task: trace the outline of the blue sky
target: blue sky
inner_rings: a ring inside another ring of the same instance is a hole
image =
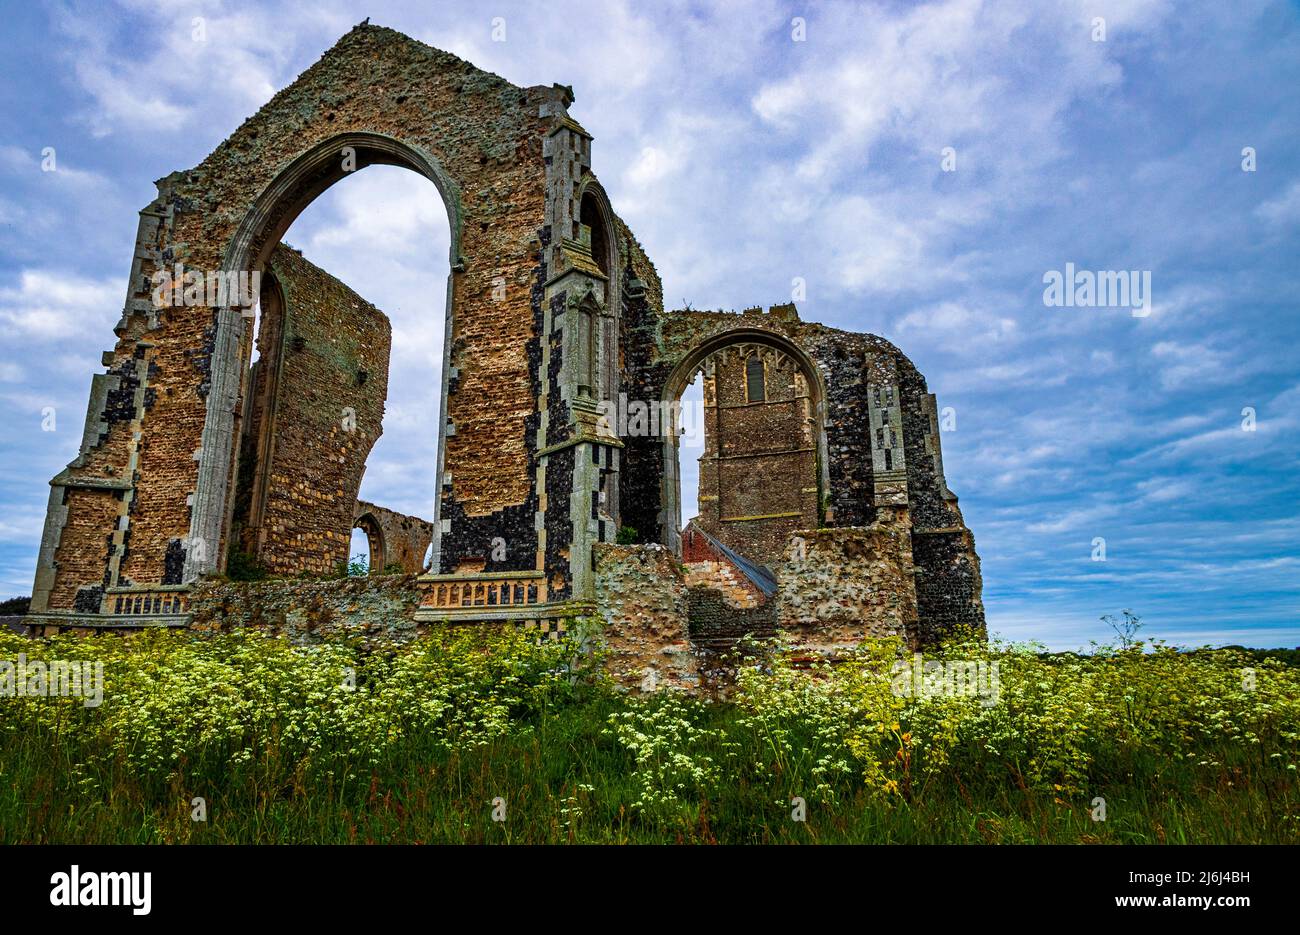
[[[0,45],[0,399],[0,595],[28,594],[50,478],[76,453],[89,384],[121,309],[138,211],[154,197],[153,179],[192,165],[364,16],[457,54],[520,85],[570,83],[578,96],[572,112],[594,135],[594,169],[658,266],[668,305],[734,309],[789,300],[794,278],[805,280],[804,318],[889,337],[915,361],[957,424],[943,435],[946,470],[981,552],[990,630],[1067,649],[1108,635],[1098,616],[1131,607],[1151,635],[1186,644],[1300,645],[1300,365],[1300,98],[1300,11],[1289,3],[951,2],[642,4],[390,3],[161,3],[11,5]],[[395,323],[390,409],[362,489],[367,498],[428,514],[447,231],[442,205],[426,180],[377,166],[331,189],[297,221],[285,238],[385,310]],[[1043,275],[1068,263],[1085,270],[1150,270],[1154,302],[1146,318],[1122,308],[1045,307]],[[56,171],[41,171],[44,148],[55,148]],[[942,171],[943,148],[956,150],[956,171]],[[1255,150],[1257,171],[1242,171],[1243,148]],[[41,431],[44,408],[54,407],[55,431]],[[1092,561],[1096,537],[1106,540],[1106,562]],[[493,41],[493,17],[504,19],[506,41]],[[202,17],[206,41],[194,41],[194,17]]]

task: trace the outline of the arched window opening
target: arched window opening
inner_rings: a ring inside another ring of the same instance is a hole
[[[666,544],[677,548],[689,566],[684,543],[714,540],[755,565],[774,566],[782,561],[793,533],[818,527],[823,483],[818,447],[824,444],[820,420],[820,387],[810,363],[796,348],[784,349],[765,336],[758,341],[739,336],[731,342],[686,358],[668,384],[670,390],[680,386],[681,428],[665,441],[664,517],[677,526],[664,532]],[[688,537],[685,523],[695,529]]]
[[[753,354],[747,359],[745,369],[747,401],[751,403],[766,401],[765,371],[763,362],[758,354]]]
[[[369,574],[379,574],[384,572],[386,563],[385,544],[382,531],[372,515],[367,514],[357,518],[352,530],[347,571],[349,576],[361,576]]]
[[[590,396],[602,400],[615,399],[618,391],[618,297],[620,293],[617,250],[607,206],[598,188],[589,187],[581,197],[573,238],[589,247],[594,262],[607,281],[604,291],[603,310],[594,308],[582,346],[589,362],[589,375],[579,381],[590,387]]]
[[[351,536],[347,566],[347,576],[363,576],[368,575],[372,566],[370,554],[371,547],[370,538],[363,527],[358,526],[353,528]]]
[[[611,276],[610,263],[610,243],[602,211],[594,195],[588,192],[583,196],[580,208],[580,224],[590,232],[590,246],[593,258],[603,274],[607,277]],[[581,230],[577,239],[582,240]]]
[[[238,436],[236,480],[228,516],[231,546],[227,564],[277,576],[384,570],[383,543],[375,528],[351,529],[359,499],[427,524],[432,518],[427,465],[438,461],[439,392],[451,232],[445,204],[436,185],[422,174],[397,165],[373,164],[347,174],[315,196],[264,254],[261,297],[254,316],[247,320],[241,353],[244,367],[241,404],[236,411]]]

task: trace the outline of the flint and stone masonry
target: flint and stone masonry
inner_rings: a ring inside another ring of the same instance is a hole
[[[706,411],[699,529],[780,584],[745,610],[776,621],[809,646],[836,646],[870,634],[894,633],[919,646],[959,626],[983,627],[979,559],[943,472],[936,401],[910,360],[884,339],[803,322],[793,304],[735,312],[665,311],[660,278],[641,245],[613,209],[594,171],[593,138],[570,113],[575,95],[566,85],[520,87],[397,32],[367,23],[353,29],[198,165],[158,180],[158,196],[141,210],[126,299],[102,373],[93,376],[81,450],[52,484],[29,619],[40,629],[189,625],[198,599],[204,626],[221,626],[221,576],[254,566],[275,576],[328,575],[346,561],[351,529],[360,525],[371,537],[373,570],[403,570],[409,577],[375,576],[366,593],[400,580],[401,594],[375,605],[405,608],[415,626],[513,621],[561,631],[579,618],[597,622],[632,666],[626,678],[639,684],[692,684],[681,538],[677,432],[631,431],[603,416],[619,398],[668,410],[698,373],[705,375]],[[439,454],[426,472],[431,518],[408,517],[356,500],[368,453],[381,432],[391,335],[384,313],[279,241],[296,216],[330,185],[375,163],[400,165],[426,177],[444,199],[451,229],[445,322],[438,405],[427,417]],[[154,289],[177,268],[261,277],[257,310],[233,296]],[[313,587],[269,585],[284,615]],[[258,592],[254,583],[239,585],[243,620]]]

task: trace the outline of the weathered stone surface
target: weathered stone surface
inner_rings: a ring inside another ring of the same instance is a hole
[[[197,630],[221,630],[252,626],[285,635],[296,643],[355,638],[372,645],[404,642],[417,636],[424,626],[414,623],[414,610],[422,597],[413,575],[375,576],[320,580],[293,580],[225,583],[207,581],[193,590],[192,625]]]
[[[600,638],[607,655],[609,670],[623,686],[648,693],[666,687],[694,690],[699,684],[698,659],[689,639],[686,589],[681,566],[673,554],[662,545],[626,546],[605,544],[595,547],[597,604],[602,628]]]
[[[792,540],[785,561],[774,569],[780,582],[776,600],[778,625],[801,649],[829,654],[855,645],[867,637],[899,637],[914,645],[917,625],[917,605],[914,586],[909,517],[905,509],[881,510],[875,523],[867,527],[848,527],[801,531]]]

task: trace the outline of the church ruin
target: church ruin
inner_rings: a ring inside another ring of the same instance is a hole
[[[374,578],[419,626],[510,620],[557,631],[578,618],[597,620],[636,678],[688,680],[692,629],[702,618],[755,613],[813,647],[830,649],[870,634],[894,633],[919,646],[958,626],[984,627],[978,556],[943,472],[936,401],[911,361],[884,339],[803,322],[793,304],[736,313],[665,310],[659,275],[633,234],[614,211],[593,169],[593,138],[570,114],[575,95],[563,85],[522,88],[389,29],[364,24],[353,29],[197,166],[159,180],[157,198],[141,211],[126,300],[103,371],[93,377],[81,451],[52,482],[29,620],[39,631],[194,624],[234,611],[228,594],[217,611],[211,596],[236,564],[252,561],[295,589],[328,589],[357,525],[370,535],[372,569],[407,573]],[[357,500],[366,456],[381,432],[391,331],[384,313],[280,242],[293,219],[328,186],[372,164],[401,165],[433,181],[446,205],[451,241],[439,410],[428,414],[439,455],[427,471],[432,517],[407,517]],[[705,380],[705,443],[694,549],[712,572],[683,563],[677,425],[668,420],[624,418],[619,409],[669,411],[698,373]],[[258,323],[242,289],[204,290],[197,284],[213,274],[245,273],[257,286]],[[763,582],[750,591],[717,584],[731,555]]]

